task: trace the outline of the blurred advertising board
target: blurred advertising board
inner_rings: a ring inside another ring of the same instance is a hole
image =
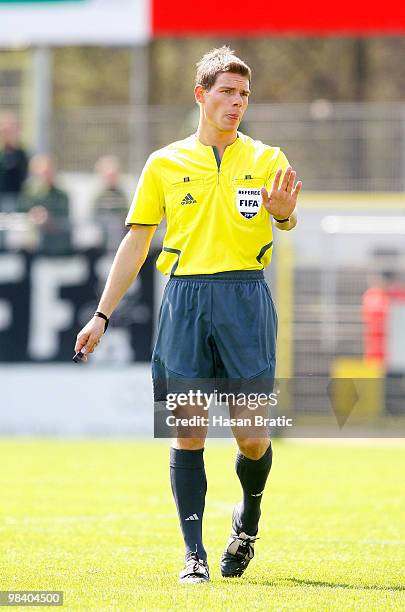
[[[112,262],[113,254],[97,249],[60,256],[23,253],[0,253],[0,363],[35,362],[71,362],[76,335],[93,315],[102,292]],[[150,359],[153,336],[154,292],[154,259],[152,255],[146,260],[137,279],[114,313],[109,328],[92,360],[107,363],[146,361]]]
[[[363,0],[356,3],[346,0],[327,6],[320,0],[313,0],[309,11],[307,4],[294,0],[288,4],[288,11],[283,4],[270,4],[264,0],[258,0],[241,13],[238,4],[231,8],[228,3],[219,3],[215,0],[206,0],[197,14],[190,8],[190,0],[105,0],[0,0],[0,46],[27,45],[61,46],[66,45],[137,45],[146,43],[151,37],[166,36],[188,36],[229,35],[245,37],[262,36],[268,34],[283,35],[300,34],[321,36],[330,34],[349,35],[402,34],[405,30],[405,13],[402,2],[395,0],[387,11],[381,11],[379,4],[367,3]]]
[[[269,33],[283,35],[300,34],[319,35],[336,34],[343,35],[405,33],[405,13],[403,0],[391,0],[384,11],[378,3],[372,3],[361,0],[354,2],[350,0],[342,0],[326,3],[322,0],[313,0],[310,5],[298,0],[290,0],[287,10],[285,3],[270,3],[266,0],[257,0],[253,3],[241,6],[237,3],[216,2],[218,0],[205,0],[197,17],[195,11],[190,10],[190,0],[151,0],[153,6],[152,13],[152,28],[154,36],[217,35],[234,35],[245,37],[262,36]]]
[[[9,0],[0,0],[0,46],[31,45],[59,46],[68,45],[124,45],[128,46],[146,43],[149,37],[149,0],[31,0],[20,2]]]

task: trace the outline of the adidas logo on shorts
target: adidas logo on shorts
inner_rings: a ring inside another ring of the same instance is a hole
[[[188,193],[184,198],[181,203],[182,205],[198,203],[196,201],[190,193]]]
[[[189,521],[194,521],[199,520],[199,518],[197,514],[195,513],[184,520]]]

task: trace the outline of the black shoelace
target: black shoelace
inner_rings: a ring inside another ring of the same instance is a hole
[[[197,553],[193,553],[191,554],[190,554],[186,562],[186,569],[193,573],[205,573],[206,571],[206,567],[204,561],[199,559]],[[193,563],[192,567],[188,567],[192,564],[190,563]]]
[[[240,548],[244,549],[239,554],[243,555],[244,558],[252,559],[254,555],[254,552],[253,545],[259,537],[255,536],[249,536],[246,538],[242,539],[238,539],[240,543],[238,550],[238,553]]]

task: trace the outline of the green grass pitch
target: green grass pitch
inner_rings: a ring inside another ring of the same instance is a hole
[[[208,490],[204,529],[212,580],[206,585],[178,585],[177,574],[183,564],[183,550],[168,478],[168,442],[32,440],[28,439],[1,439],[0,444],[0,590],[63,590],[65,599],[64,609],[129,610],[396,610],[405,609],[405,566],[404,501],[405,446],[393,443],[330,445],[319,442],[275,442],[273,468],[263,501],[263,514],[255,558],[242,578],[223,580],[220,575],[218,561],[229,533],[232,504],[239,499],[239,484],[233,468],[235,449],[231,443],[208,442],[205,454],[208,479]]]

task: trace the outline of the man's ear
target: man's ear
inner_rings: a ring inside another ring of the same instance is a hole
[[[204,88],[202,85],[196,85],[194,90],[195,98],[195,99],[197,103],[202,103],[204,100],[205,89]]]

